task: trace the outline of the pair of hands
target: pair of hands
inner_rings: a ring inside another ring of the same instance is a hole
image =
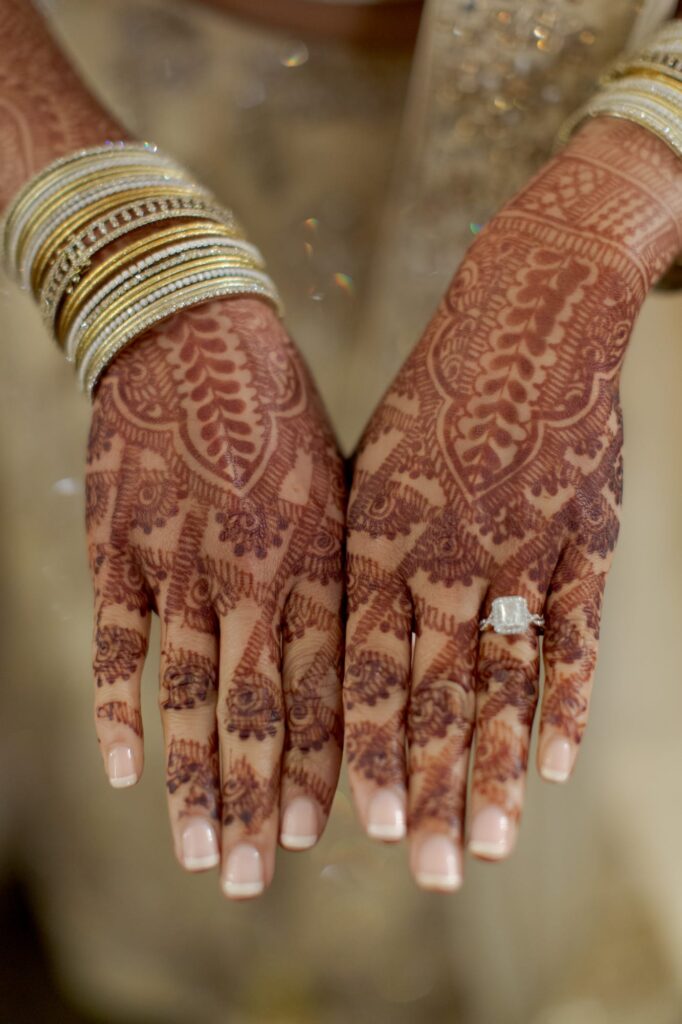
[[[111,782],[124,787],[140,778],[143,754],[139,693],[152,609],[161,622],[160,703],[166,742],[169,809],[177,858],[190,871],[221,865],[222,890],[234,899],[258,895],[273,879],[276,846],[309,849],[324,829],[336,786],[345,731],[349,775],[358,814],[369,835],[390,842],[409,834],[411,869],[419,885],[448,892],[461,884],[466,811],[470,852],[487,859],[504,858],[513,848],[521,813],[531,730],[538,700],[539,652],[535,630],[517,637],[478,632],[495,596],[521,594],[546,621],[543,651],[546,679],[541,712],[538,766],[548,780],[568,779],[585,726],[596,657],[602,593],[618,530],[622,474],[618,380],[627,341],[647,289],[682,246],[682,192],[676,158],[641,128],[604,119],[590,125],[495,217],[471,247],[427,330],[377,409],[358,449],[347,515],[342,462],[310,377],[275,313],[260,299],[233,299],[202,305],[149,332],[115,359],[96,392],[88,451],[87,524],[96,598],[94,653],[97,734]],[[343,658],[344,540],[346,536],[347,628]]]

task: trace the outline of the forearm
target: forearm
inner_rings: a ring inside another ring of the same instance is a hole
[[[127,135],[116,121],[90,93],[51,36],[42,18],[28,0],[0,0],[0,154],[0,211],[7,204],[19,187],[47,163],[78,148],[99,144],[108,138],[123,139]]]

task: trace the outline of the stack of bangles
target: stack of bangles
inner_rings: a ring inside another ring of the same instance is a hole
[[[590,117],[606,116],[628,120],[641,125],[665,142],[677,155],[682,157],[682,20],[674,20],[665,24],[654,36],[641,52],[622,59],[609,70],[601,80],[601,90],[565,122],[559,133],[558,142],[563,144]],[[665,287],[682,287],[682,255],[658,285]]]
[[[179,310],[216,297],[256,294],[269,301],[281,313],[280,300],[258,250],[245,240],[231,212],[220,205],[208,191],[196,184],[183,168],[148,143],[108,143],[61,158],[40,172],[22,188],[5,213],[2,234],[4,263],[8,274],[33,293],[45,322],[69,361],[74,362],[81,387],[91,395],[99,378],[116,354],[145,330]]]

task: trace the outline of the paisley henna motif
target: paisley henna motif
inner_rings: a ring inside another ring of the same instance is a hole
[[[534,637],[504,638],[478,633],[477,622],[495,596],[519,594],[546,617],[545,654],[547,685],[542,715],[542,728],[577,745],[583,733],[596,656],[601,599],[618,532],[622,491],[622,419],[619,401],[620,372],[631,329],[649,288],[682,247],[682,170],[664,145],[636,126],[605,119],[588,124],[478,235],[424,334],[377,409],[360,442],[348,515],[348,652],[344,685],[350,777],[355,792],[409,781],[409,822],[416,829],[437,821],[461,836],[470,737],[477,725],[477,747],[473,783],[475,808],[494,803],[516,821],[538,689],[538,654]],[[411,779],[405,779],[402,752],[403,715],[395,711],[402,687],[409,687],[407,725]],[[412,656],[407,640],[417,634]]]

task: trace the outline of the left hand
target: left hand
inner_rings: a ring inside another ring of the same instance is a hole
[[[489,860],[506,856],[514,845],[521,813],[531,730],[538,696],[539,657],[536,627],[512,637],[478,629],[495,596],[519,595],[546,621],[543,651],[546,681],[542,705],[538,762],[544,778],[563,782],[571,773],[586,721],[596,658],[602,593],[618,532],[622,474],[619,376],[627,340],[648,287],[681,248],[682,173],[672,152],[638,126],[602,119],[589,124],[486,228],[467,254],[439,310],[371,420],[360,446],[348,515],[349,617],[345,679],[346,736],[351,782],[360,818],[371,836],[386,840],[401,838],[406,804],[413,874],[424,887],[451,891],[460,885],[466,787],[472,738],[476,737],[470,804],[470,851]]]

